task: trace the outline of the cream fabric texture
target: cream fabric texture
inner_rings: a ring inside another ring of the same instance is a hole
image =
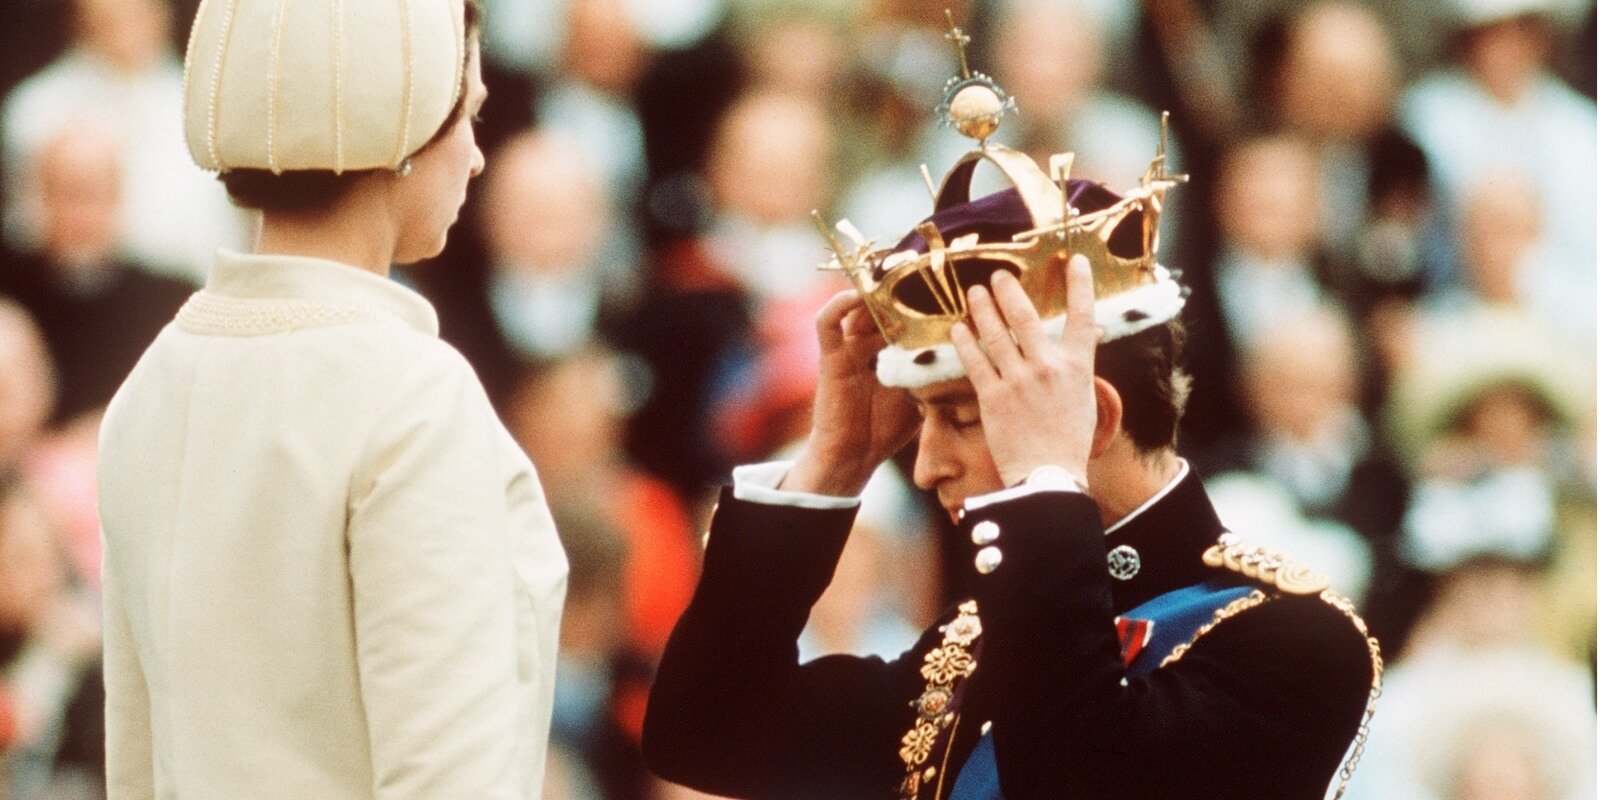
[[[439,338],[432,306],[399,284],[349,266],[312,259],[223,255],[208,282],[147,352],[111,404],[101,431],[100,497],[104,542],[108,777],[110,799],[183,798],[362,800],[529,800],[540,797],[567,567],[534,467],[498,420],[471,368]]]
[[[202,168],[221,171],[244,167],[280,171],[393,169],[428,142],[444,123],[461,90],[465,58],[464,3],[457,0],[204,0],[193,23],[185,64],[185,129],[190,152]]]

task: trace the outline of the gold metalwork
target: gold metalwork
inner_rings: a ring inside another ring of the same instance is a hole
[[[932,783],[942,770],[926,764],[942,734],[954,727],[959,718],[951,709],[954,700],[956,683],[970,676],[977,666],[968,648],[981,633],[977,602],[969,600],[959,605],[957,616],[942,628],[943,642],[925,655],[921,674],[929,681],[925,691],[910,704],[918,713],[911,729],[902,737],[899,755],[907,770],[899,791],[902,799],[916,798],[924,787]],[[944,764],[948,763],[952,736],[945,747]],[[942,777],[937,784],[942,792]]]
[[[944,37],[949,40],[956,46],[962,74],[962,78],[971,78],[971,73],[966,49],[972,38],[956,25],[951,10],[946,8],[945,14],[950,30]]]
[[[1375,714],[1378,701],[1382,693],[1382,678],[1385,667],[1380,644],[1369,632],[1365,622],[1356,612],[1351,601],[1341,596],[1325,591],[1320,596],[1322,600],[1346,615],[1366,641],[1372,666],[1372,682],[1367,701],[1350,754],[1339,772],[1340,782],[1332,800],[1340,800],[1345,794],[1354,772],[1364,752],[1370,729],[1370,724]]]
[[[1330,579],[1286,555],[1260,547],[1244,546],[1236,534],[1223,535],[1221,540],[1203,553],[1202,559],[1207,566],[1227,569],[1253,580],[1267,584],[1284,593],[1294,595],[1312,595],[1321,593],[1331,587]]]
[[[1236,599],[1214,613],[1213,618],[1197,630],[1188,642],[1181,643],[1158,665],[1163,668],[1180,660],[1199,639],[1224,621],[1264,603],[1272,598],[1260,590],[1254,590],[1249,595]]]
[[[987,281],[991,270],[966,268],[975,260],[1002,265],[1015,273],[1043,319],[1066,312],[1064,263],[1074,254],[1084,254],[1090,261],[1097,298],[1103,299],[1155,283],[1159,222],[1167,192],[1188,179],[1167,171],[1168,116],[1164,115],[1159,149],[1137,185],[1110,207],[1082,214],[1069,202],[1066,190],[1073,161],[1071,152],[1049,158],[1048,172],[1026,154],[985,141],[1016,103],[991,78],[971,71],[964,51],[968,36],[951,20],[950,40],[957,45],[963,72],[949,83],[939,111],[945,122],[979,141],[979,147],[956,161],[934,194],[935,212],[969,201],[973,176],[979,163],[991,163],[1019,193],[1030,215],[1030,229],[1005,242],[978,242],[964,248],[945,247],[924,230],[929,245],[927,253],[873,247],[860,239],[844,244],[817,213],[817,224],[834,255],[823,268],[844,272],[862,296],[887,343],[911,350],[948,342],[953,325],[967,316],[966,291],[975,283]],[[1138,238],[1122,233],[1115,253],[1110,244],[1124,223],[1140,225]]]

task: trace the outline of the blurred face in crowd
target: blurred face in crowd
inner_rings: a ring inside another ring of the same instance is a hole
[[[41,622],[66,580],[66,569],[58,541],[47,517],[36,501],[25,490],[13,489],[0,505],[0,630],[26,630]]]
[[[777,226],[805,221],[812,210],[826,205],[830,191],[829,170],[834,144],[828,119],[819,103],[797,97],[763,93],[745,97],[730,110],[719,128],[708,163],[707,176],[720,209],[763,226]]]
[[[1465,66],[1474,79],[1498,102],[1509,105],[1516,103],[1531,83],[1542,71],[1549,56],[1550,38],[1545,22],[1536,16],[1526,16],[1490,24],[1464,33],[1462,41]]]
[[[449,228],[454,224],[465,201],[468,183],[483,170],[485,162],[476,140],[473,121],[487,99],[487,90],[483,82],[478,38],[469,41],[465,95],[461,113],[432,143],[411,157],[413,168],[410,175],[386,175],[393,189],[392,207],[400,237],[396,245],[395,262],[403,264],[413,263],[438,255],[446,246]]]
[[[38,189],[44,249],[56,263],[78,266],[93,266],[107,261],[115,245],[122,208],[121,159],[118,144],[113,138],[88,125],[69,125],[65,131],[43,147],[37,156],[35,173]]]
[[[754,85],[767,90],[808,98],[821,102],[827,101],[845,69],[847,44],[839,30],[821,18],[795,15],[771,21],[755,30],[745,51]]]
[[[1534,738],[1524,726],[1513,721],[1496,720],[1477,724],[1468,735],[1468,744],[1464,747],[1450,800],[1544,800],[1551,797],[1540,774],[1540,756],[1535,750]]]
[[[34,440],[51,415],[55,391],[49,357],[40,333],[26,313],[8,301],[0,300],[0,467],[14,466],[18,458]]]
[[[1468,649],[1479,649],[1505,646],[1529,641],[1536,627],[1533,623],[1539,611],[1539,577],[1526,566],[1493,562],[1484,562],[1460,567],[1446,575],[1437,592],[1432,613],[1442,624],[1442,633],[1455,645]]]
[[[605,477],[620,460],[624,389],[615,358],[594,348],[553,364],[526,382],[517,393],[507,414],[508,427],[536,464],[547,487],[583,485],[592,477]]]
[[[167,3],[160,0],[76,0],[75,7],[80,42],[119,69],[131,73],[149,68],[167,52],[169,29],[172,23],[171,12]]]
[[[1330,425],[1346,417],[1354,406],[1357,385],[1352,335],[1343,319],[1329,309],[1275,325],[1263,333],[1246,354],[1246,390],[1252,410],[1262,429],[1297,442],[1312,443],[1327,432]]]
[[[1473,292],[1488,303],[1514,305],[1520,301],[1519,279],[1524,260],[1540,233],[1541,223],[1538,197],[1532,183],[1517,176],[1503,174],[1489,177],[1478,185],[1469,197],[1462,216],[1461,233],[1466,277]]]
[[[1022,113],[1046,120],[1069,116],[1081,105],[1100,78],[1103,55],[1100,34],[1094,23],[1069,2],[1011,2],[1001,25],[995,54],[999,76],[1009,92],[1018,97]]]
[[[1310,147],[1289,137],[1271,137],[1251,141],[1234,150],[1225,160],[1218,201],[1221,227],[1229,244],[1261,259],[1276,260],[1308,257],[1314,250],[1320,236],[1321,202],[1317,163]]]
[[[1334,140],[1358,141],[1372,134],[1387,121],[1394,96],[1397,69],[1389,35],[1381,18],[1372,10],[1356,4],[1337,2],[1314,6],[1301,14],[1291,28],[1289,47],[1277,85],[1281,120],[1300,134],[1317,141]]]
[[[1529,389],[1513,384],[1483,390],[1461,417],[1460,430],[1480,451],[1502,466],[1534,464],[1540,460],[1547,437],[1550,413],[1544,403]]]
[[[598,90],[624,97],[631,93],[646,66],[648,53],[621,0],[574,0],[570,6],[564,60],[566,69],[581,81]]]
[[[512,139],[498,152],[486,177],[482,224],[496,266],[540,272],[566,271],[592,264],[607,226],[609,212],[602,176],[578,141],[557,134],[533,132]]]

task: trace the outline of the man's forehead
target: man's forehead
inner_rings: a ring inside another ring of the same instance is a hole
[[[911,390],[912,397],[918,404],[928,406],[944,406],[976,401],[976,394],[970,380],[961,378],[933,384]]]

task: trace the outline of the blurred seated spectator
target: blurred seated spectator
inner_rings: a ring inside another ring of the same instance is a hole
[[[1588,671],[1534,649],[1500,643],[1486,648],[1448,647],[1420,654],[1390,670],[1361,766],[1356,771],[1347,797],[1351,800],[1592,800],[1594,796],[1595,711]],[[1477,613],[1496,613],[1494,607],[1479,607]]]
[[[1594,102],[1571,89],[1550,71],[1554,0],[1456,0],[1456,64],[1424,77],[1403,96],[1401,122],[1428,154],[1451,215],[1461,215],[1477,182],[1486,174],[1509,170],[1525,176],[1534,183],[1545,220],[1541,240],[1550,260],[1543,268],[1561,273],[1557,281],[1592,298],[1596,265],[1596,194],[1586,180],[1573,180],[1596,172],[1596,115]]]
[[[24,199],[32,195],[28,185],[44,179],[33,168],[41,163],[38,152],[65,132],[98,121],[111,121],[125,157],[117,165],[128,199],[117,211],[116,241],[119,253],[140,267],[197,284],[202,283],[219,247],[239,247],[244,241],[246,216],[230,204],[222,185],[192,162],[185,148],[181,114],[184,86],[181,65],[167,42],[172,12],[164,0],[74,0],[76,40],[74,47],[42,71],[19,84],[0,109],[0,147],[4,153],[4,171],[10,197]],[[7,218],[7,240],[13,247],[36,249],[44,235],[36,219],[27,216],[25,200],[16,204]]]
[[[137,270],[118,256],[115,245],[118,214],[126,203],[117,141],[91,126],[61,131],[36,151],[34,204],[39,213],[40,237],[37,250],[5,257],[0,275],[0,294],[13,298],[34,315],[57,369],[58,397],[55,419],[59,422],[106,405],[156,334],[172,319],[192,291],[186,283]]]
[[[636,268],[618,242],[602,176],[580,141],[562,133],[530,131],[509,140],[497,153],[485,178],[479,225],[484,235],[489,265],[489,304],[498,328],[515,355],[524,360],[556,359],[578,351],[599,337],[603,316],[614,315],[636,289]]]
[[[1322,230],[1339,268],[1355,270],[1338,275],[1342,290],[1363,296],[1355,310],[1360,314],[1374,296],[1396,292],[1413,297],[1422,288],[1426,225],[1430,215],[1431,193],[1427,161],[1420,147],[1399,129],[1394,117],[1398,70],[1393,42],[1385,20],[1371,7],[1346,0],[1324,0],[1270,23],[1258,36],[1255,58],[1259,96],[1268,102],[1267,116],[1275,126],[1306,139],[1315,151],[1320,171]]]
[[[101,577],[102,545],[97,501],[98,436],[102,415],[95,411],[80,416],[36,442],[27,458],[21,464],[22,472],[61,540],[74,580],[94,591],[99,592]]]
[[[652,58],[652,51],[628,11],[626,0],[568,0],[556,11],[564,16],[559,60],[536,102],[535,117],[541,128],[565,132],[580,139],[604,174],[610,195],[620,205],[637,196],[645,178],[644,134],[633,96]]]
[[[603,504],[606,498],[580,496],[554,500],[553,513],[570,565],[567,599],[563,614],[552,727],[552,779],[575,797],[639,797],[648,781],[638,750],[637,731],[630,732],[624,718],[631,695],[642,691],[648,675],[629,645],[625,607],[625,569],[631,547]]]
[[[1582,652],[1594,641],[1593,486],[1583,483],[1582,457],[1568,434],[1592,417],[1592,382],[1539,329],[1516,317],[1486,312],[1453,319],[1450,325],[1423,329],[1408,369],[1399,376],[1391,419],[1400,444],[1410,455],[1418,476],[1415,500],[1403,526],[1402,554],[1421,588],[1484,555],[1507,563],[1531,565],[1526,583],[1575,602],[1539,604],[1546,609],[1534,621],[1561,652]],[[1414,604],[1426,601],[1425,588],[1415,594]],[[1588,588],[1584,593],[1570,590],[1573,584]]]
[[[721,120],[704,171],[714,204],[707,240],[712,257],[758,302],[810,293],[819,284],[835,282],[816,268],[826,259],[811,212],[830,206],[834,189],[831,168],[836,144],[825,107],[815,99],[759,90],[741,97]]]
[[[1319,172],[1314,150],[1302,141],[1284,134],[1248,139],[1233,146],[1224,159],[1213,199],[1220,230],[1220,242],[1211,261],[1187,272],[1186,282],[1194,289],[1184,317],[1190,330],[1189,367],[1195,380],[1184,425],[1184,447],[1190,452],[1202,452],[1222,439],[1248,434],[1253,424],[1246,413],[1239,373],[1239,352],[1283,320],[1304,316],[1336,298],[1324,286],[1329,270],[1322,244]]]
[[[34,445],[45,425],[52,416],[55,402],[55,378],[47,347],[38,328],[26,310],[8,298],[0,296],[0,470],[15,469]]]
[[[745,2],[746,10],[735,18],[735,29],[742,46],[751,85],[758,89],[793,95],[821,103],[829,103],[837,99],[848,63],[850,42],[846,37],[851,15],[836,2],[770,2]]]
[[[103,705],[97,661],[100,646],[97,608],[92,601],[71,587],[57,536],[39,505],[13,471],[0,472],[0,792],[16,798],[50,797],[87,800],[103,792]]]
[[[692,594],[698,571],[696,540],[682,503],[668,486],[632,468],[622,449],[622,431],[629,404],[622,363],[608,352],[593,346],[528,373],[506,411],[508,427],[536,464],[544,490],[556,508],[570,506],[606,509],[607,521],[620,531],[628,550],[622,578],[625,643],[637,654],[653,663]]]
[[[1345,318],[1333,309],[1323,308],[1268,328],[1244,351],[1243,362],[1245,394],[1258,430],[1253,436],[1216,447],[1209,457],[1196,462],[1202,474],[1213,474],[1206,483],[1224,523],[1252,540],[1287,552],[1332,577],[1339,592],[1360,601],[1371,582],[1375,557],[1390,552],[1407,506],[1407,479],[1357,408],[1357,347]]]

